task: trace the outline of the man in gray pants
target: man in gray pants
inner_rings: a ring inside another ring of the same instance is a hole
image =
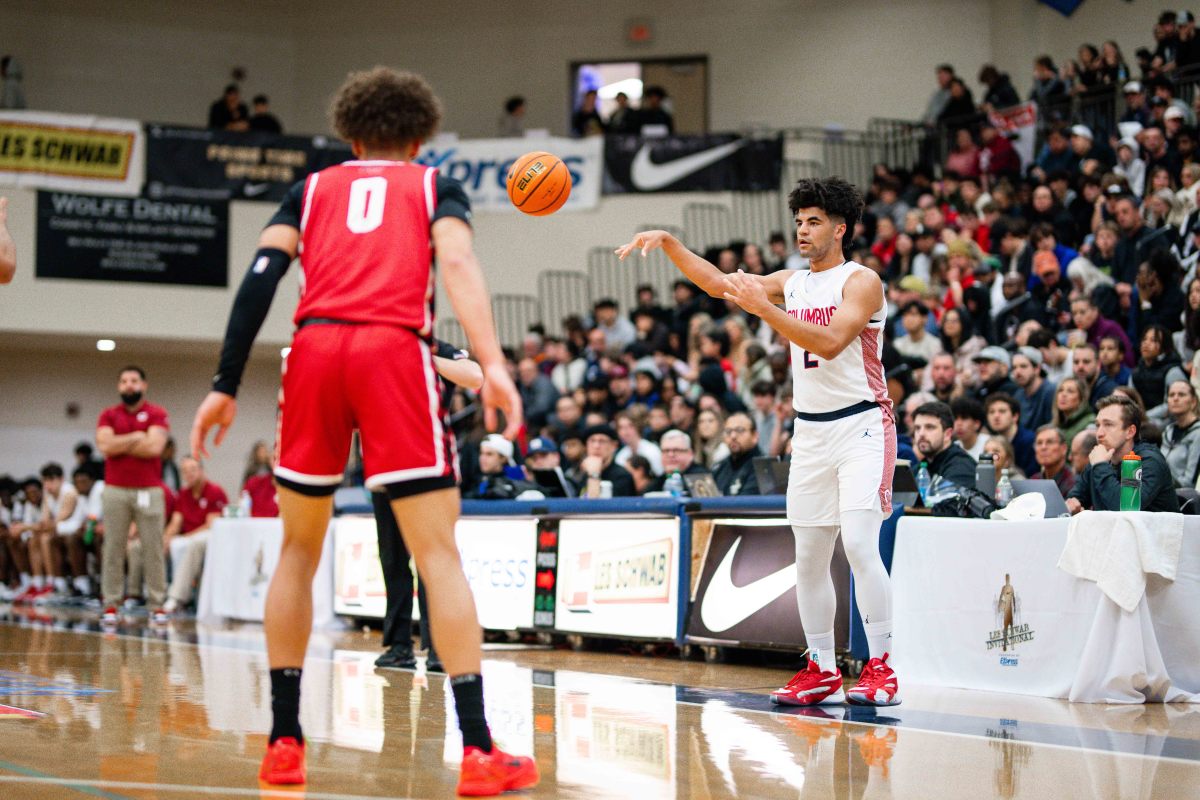
[[[135,365],[120,370],[118,385],[121,403],[106,409],[100,415],[97,426],[97,445],[105,457],[105,487],[102,500],[106,531],[102,557],[102,624],[115,625],[119,620],[118,609],[125,592],[125,553],[130,525],[136,522],[142,544],[141,551],[148,606],[153,609],[154,621],[166,621],[168,617],[161,609],[166,597],[165,565],[162,542],[164,522],[164,498],[161,483],[161,455],[166,442],[169,425],[166,410],[143,399],[148,387],[144,371]]]

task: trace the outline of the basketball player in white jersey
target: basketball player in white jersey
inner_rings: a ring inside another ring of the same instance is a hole
[[[864,205],[859,191],[842,179],[801,180],[788,198],[795,218],[799,253],[810,260],[811,270],[777,272],[763,277],[739,272],[727,276],[664,231],[645,231],[616,251],[622,259],[637,249],[644,255],[660,247],[682,273],[713,297],[729,300],[762,319],[791,342],[795,423],[786,510],[796,538],[797,601],[810,655],[808,666],[772,695],[773,702],[795,706],[845,702],[872,705],[898,704],[898,682],[887,662],[892,629],[890,581],[878,551],[879,527],[891,510],[891,486],[896,449],[895,425],[880,358],[887,310],[882,282],[872,270],[843,258],[842,244],[850,237]],[[836,597],[829,566],[839,531],[854,575],[859,609],[864,621],[871,654],[858,683],[846,694],[835,659],[834,625]]]

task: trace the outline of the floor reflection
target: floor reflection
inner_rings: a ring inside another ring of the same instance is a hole
[[[592,798],[831,798],[842,799],[1065,796],[1131,798],[1185,795],[1200,783],[1200,709],[1184,706],[1102,707],[994,695],[913,690],[903,706],[887,709],[771,707],[762,689],[723,690],[721,669],[707,673],[708,689],[603,673],[619,657],[594,654],[507,651],[486,653],[483,670],[489,723],[498,742],[509,751],[538,757],[544,777],[535,797]],[[84,617],[35,613],[12,616],[0,628],[0,703],[45,714],[44,719],[0,719],[0,734],[11,728],[0,757],[0,798],[57,796],[20,781],[64,781],[106,796],[166,797],[199,796],[197,787],[250,788],[270,717],[269,685],[260,629],[253,627],[212,628],[181,623],[158,629],[134,623],[104,634]],[[461,745],[445,675],[374,668],[377,639],[355,633],[314,635],[304,675],[301,718],[310,743],[310,797],[451,796]],[[665,660],[631,659],[632,669],[671,674]]]

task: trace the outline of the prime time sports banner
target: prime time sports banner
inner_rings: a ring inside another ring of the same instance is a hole
[[[352,158],[349,146],[341,141],[323,136],[306,137],[279,135],[259,132],[233,132],[152,124],[146,126],[146,196],[158,199],[251,200],[277,202],[282,200],[289,188],[310,173]]]
[[[144,174],[144,139],[141,123],[130,120],[81,115],[18,111],[1,111],[0,116],[0,185],[113,195],[133,196],[140,192]]]
[[[713,134],[697,136],[671,136],[660,138],[647,138],[625,135],[608,136],[605,141],[606,191],[616,193],[624,192],[765,191],[778,189],[780,183],[783,157],[783,136],[758,139],[745,138],[734,134]]]
[[[517,138],[462,140],[434,140],[423,147],[416,158],[417,162],[438,168],[441,174],[457,180],[465,187],[474,211],[515,211],[507,197],[506,176],[511,164],[527,152],[546,151],[562,159],[570,172],[572,180],[571,194],[562,210],[568,211],[594,208],[599,202],[603,169],[603,143],[600,137],[577,139],[552,137],[548,138]]]

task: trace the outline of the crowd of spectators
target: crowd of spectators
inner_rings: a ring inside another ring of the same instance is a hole
[[[164,583],[166,598],[153,604],[164,618],[186,608],[194,599],[202,571],[209,530],[215,518],[234,511],[256,517],[278,516],[270,449],[264,441],[254,443],[243,476],[240,502],[232,509],[225,491],[207,476],[201,462],[187,455],[176,460],[174,440],[168,438],[161,453],[161,476],[155,486],[163,495],[162,534],[140,529],[137,520],[121,515],[121,531],[112,530],[113,504],[110,496],[108,521],[105,513],[106,461],[95,457],[91,443],[80,443],[75,450],[76,461],[69,473],[59,463],[47,463],[38,473],[18,481],[7,475],[0,476],[0,600],[37,605],[64,605],[102,609],[101,587],[106,538],[113,537],[125,577],[119,589],[125,610],[151,606],[149,593],[155,574],[171,577]],[[153,553],[146,545],[153,538]]]
[[[1078,59],[1060,70],[1048,56],[1037,59],[1028,96],[1046,111],[1043,143],[1031,164],[1023,164],[1011,142],[980,113],[1021,101],[1010,78],[989,65],[979,75],[985,89],[980,105],[949,64],[937,68],[939,87],[925,113],[927,123],[960,120],[955,147],[944,164],[877,165],[867,192],[867,212],[846,243],[846,255],[876,271],[885,285],[890,315],[884,351],[889,394],[897,409],[901,456],[917,461],[925,455],[913,447],[913,412],[931,402],[943,403],[948,414],[947,440],[973,462],[986,452],[1013,475],[1054,479],[1066,497],[1085,470],[1098,439],[1097,415],[1108,395],[1124,395],[1138,410],[1137,436],[1163,453],[1175,488],[1196,488],[1200,448],[1197,399],[1200,334],[1200,225],[1196,111],[1177,98],[1175,79],[1200,60],[1191,13],[1164,12],[1155,28],[1155,47],[1139,50],[1132,70],[1114,42],[1079,47]],[[724,493],[754,492],[746,454],[787,458],[793,414],[788,344],[753,317],[679,279],[665,303],[651,286],[638,287],[636,307],[620,310],[612,299],[599,299],[589,316],[568,318],[556,331],[537,326],[510,357],[540,458],[553,457],[580,493],[595,493],[587,478],[617,466],[632,474],[633,495],[662,490],[666,474],[681,468],[711,471]],[[806,266],[782,231],[766,244],[738,240],[703,254],[723,271],[769,272]],[[479,478],[473,454],[489,447],[470,413],[463,420],[464,489],[470,497],[509,496],[534,484],[533,470],[517,466],[520,447],[504,456],[513,484],[502,492]],[[1124,111],[1109,129],[1094,128],[1054,110],[1056,99],[1105,88],[1124,91]],[[594,106],[584,105],[577,120],[594,126]],[[470,408],[470,398],[458,397],[457,409]],[[630,483],[612,481],[614,495]]]

